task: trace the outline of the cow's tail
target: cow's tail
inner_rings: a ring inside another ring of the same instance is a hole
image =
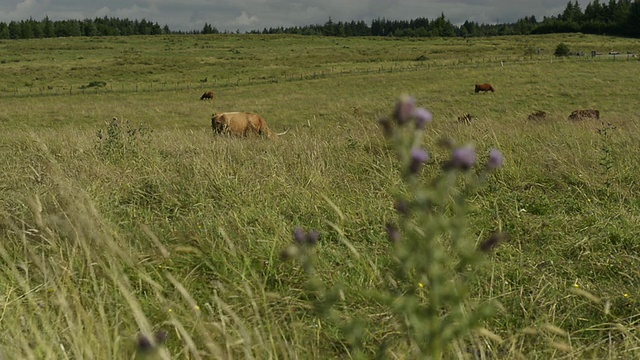
[[[284,132],[278,133],[276,133],[277,136],[281,136],[286,134],[290,129],[288,127]]]

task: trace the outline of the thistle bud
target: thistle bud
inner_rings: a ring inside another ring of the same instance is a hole
[[[415,148],[411,150],[411,158],[409,166],[409,170],[411,174],[417,174],[422,166],[429,158],[429,154],[424,150],[419,148]]]
[[[396,104],[393,115],[398,124],[402,126],[403,125],[410,120],[414,113],[416,107],[416,103],[415,98],[405,95],[400,98]]]
[[[401,239],[401,234],[397,227],[393,224],[389,223],[386,224],[386,229],[389,240],[393,243],[398,243]]]
[[[488,170],[494,170],[499,168],[502,167],[502,166],[504,162],[504,158],[502,154],[499,150],[495,149],[491,149],[489,153],[489,158],[485,168]]]
[[[423,108],[417,108],[414,112],[413,116],[415,117],[416,123],[416,128],[419,129],[424,129],[428,123],[432,122],[432,113],[427,110]]]
[[[474,166],[477,160],[477,157],[475,149],[473,146],[466,146],[453,150],[451,161],[451,167],[463,170],[468,170]]]

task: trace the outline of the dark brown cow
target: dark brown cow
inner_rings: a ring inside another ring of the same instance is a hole
[[[212,91],[207,91],[209,92],[205,92],[201,97],[200,100],[204,100],[206,99],[213,100],[216,96],[214,92]]]
[[[599,120],[599,111],[594,109],[588,109],[586,110],[576,110],[571,113],[568,118],[570,120],[594,119]]]
[[[535,121],[540,120],[545,120],[547,116],[547,113],[544,111],[536,111],[527,116],[529,120],[531,120]]]
[[[475,87],[475,93],[481,92],[479,91],[485,92],[489,91],[494,92],[495,90],[490,84],[486,83],[484,84],[476,84]]]
[[[286,134],[288,130],[281,133],[275,133],[270,130],[265,119],[256,114],[241,112],[224,112],[226,113],[214,114],[212,116],[212,128],[214,133],[219,133],[240,136],[247,136],[252,134],[257,135],[264,135],[270,138],[272,137]]]
[[[468,113],[466,113],[461,116],[458,117],[458,122],[469,124],[473,121],[477,119],[476,117]]]

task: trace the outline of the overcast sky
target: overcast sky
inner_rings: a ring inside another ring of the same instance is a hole
[[[5,22],[24,20],[31,18],[41,20],[47,15],[51,20],[80,19],[100,17],[112,17],[134,19],[144,19],[164,25],[168,25],[171,30],[201,30],[206,22],[221,30],[237,31],[260,30],[271,27],[289,27],[324,23],[330,18],[335,21],[365,20],[369,26],[372,19],[408,20],[420,17],[434,19],[442,13],[456,26],[467,20],[483,23],[512,22],[525,16],[535,15],[539,21],[545,16],[557,15],[565,9],[568,0],[136,0],[0,0],[0,21]],[[579,0],[582,11],[591,0]]]

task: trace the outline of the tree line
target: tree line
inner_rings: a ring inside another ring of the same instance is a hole
[[[40,21],[32,19],[17,21],[12,21],[8,23],[0,22],[0,39],[18,39],[41,38],[82,36],[118,36],[141,35],[154,35],[171,33],[168,26],[161,27],[158,23],[151,22],[144,19],[140,20],[135,20],[112,18],[107,17],[81,20],[69,20],[53,21],[46,17]]]
[[[370,26],[363,21],[339,22],[334,22],[330,19],[325,24],[285,28],[281,27],[265,29],[261,31],[252,31],[252,33],[275,34],[279,33],[309,35],[344,36],[387,36],[410,37],[465,37],[559,33],[579,32],[593,34],[602,34],[635,37],[640,37],[640,0],[611,0],[607,3],[602,3],[598,0],[593,0],[583,10],[577,1],[568,2],[564,11],[556,16],[545,17],[540,21],[534,16],[526,16],[513,23],[487,24],[481,24],[471,21],[467,21],[458,26],[451,23],[443,14],[432,20],[425,18],[418,18],[411,20],[392,20],[381,18],[373,20]]]
[[[369,25],[363,21],[335,22],[330,18],[325,24],[288,27],[267,28],[246,32],[254,34],[289,34],[350,37],[355,36],[439,37],[468,37],[579,32],[593,34],[602,34],[633,37],[640,38],[640,0],[610,0],[606,3],[595,0],[587,4],[583,11],[578,1],[568,2],[563,12],[555,16],[545,17],[540,21],[534,16],[526,16],[512,23],[488,24],[466,21],[461,25],[454,25],[443,14],[432,20],[423,17],[410,20],[391,20],[383,18],[373,19]],[[0,39],[17,39],[51,37],[86,36],[105,36],[152,35],[176,33],[184,33],[180,31],[171,31],[167,25],[161,26],[146,20],[133,20],[103,17],[93,19],[52,21],[46,16],[42,21],[31,19],[6,23],[0,21]],[[202,29],[188,32],[194,34],[215,34],[220,33],[214,25],[206,22]]]

